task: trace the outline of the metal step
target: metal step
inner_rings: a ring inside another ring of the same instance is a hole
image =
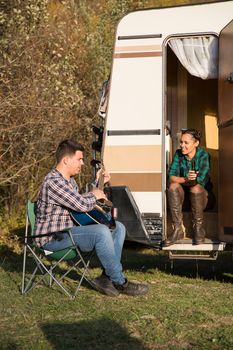
[[[161,249],[170,251],[174,250],[179,251],[223,251],[225,248],[226,244],[225,242],[217,241],[218,240],[205,239],[205,241],[203,244],[195,245],[192,243],[192,239],[187,238],[187,239],[180,240],[172,245],[167,247],[164,247]]]
[[[224,250],[226,245],[226,243],[225,242],[210,240],[211,239],[206,239],[204,243],[199,245],[193,245],[192,240],[187,238],[179,241],[172,245],[168,247],[163,247],[162,250],[170,252],[169,253],[169,258],[171,259],[175,259],[198,260],[216,260],[218,256],[218,252]]]

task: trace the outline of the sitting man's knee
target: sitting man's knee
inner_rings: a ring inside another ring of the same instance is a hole
[[[109,229],[106,225],[102,224],[99,224],[98,227],[100,234],[102,233],[104,235],[109,233]]]
[[[108,239],[111,235],[110,229],[105,225],[103,224],[99,224],[98,227],[98,231],[97,238],[101,239],[100,240],[104,239]]]
[[[122,232],[125,232],[126,230],[125,225],[118,221],[115,222],[116,224],[117,231],[118,230]]]
[[[124,225],[125,224],[120,223],[122,222],[117,221],[115,222],[116,224],[116,230],[114,231],[116,236],[121,237],[123,239],[125,239],[126,233],[126,229]]]

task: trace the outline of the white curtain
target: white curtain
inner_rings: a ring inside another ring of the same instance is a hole
[[[175,38],[168,41],[169,45],[181,63],[187,70],[191,75],[204,79],[210,79],[217,78],[218,74],[218,39],[213,36],[201,36],[199,37]]]

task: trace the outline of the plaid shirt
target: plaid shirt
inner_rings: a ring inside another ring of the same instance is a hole
[[[40,190],[37,202],[35,230],[35,235],[40,235],[58,232],[74,226],[74,224],[69,214],[70,210],[79,211],[83,212],[92,210],[96,204],[96,198],[93,193],[79,194],[76,181],[72,177],[69,181],[63,177],[61,173],[56,169],[52,169],[45,178]],[[52,235],[40,238],[36,238],[37,245],[42,246],[50,240],[52,239]]]
[[[208,152],[203,149],[198,147],[196,151],[196,153],[192,160],[188,160],[186,156],[182,154],[181,149],[179,149],[175,152],[171,166],[170,165],[169,177],[173,176],[182,177],[187,177],[188,175],[189,170],[193,170],[198,171],[197,180],[196,178],[197,183],[204,187],[205,188],[210,179],[210,156]],[[193,167],[193,163],[194,165],[194,170]]]

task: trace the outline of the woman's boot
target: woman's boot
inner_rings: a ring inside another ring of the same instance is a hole
[[[205,239],[205,231],[203,227],[204,211],[206,204],[206,194],[205,192],[202,192],[198,193],[190,193],[190,199],[193,219],[194,239],[193,241],[195,245],[199,244],[204,243]]]
[[[167,247],[173,244],[177,241],[184,238],[184,234],[182,224],[183,226],[182,215],[182,200],[181,195],[178,189],[174,189],[176,190],[168,190],[168,193],[167,193],[170,210],[172,218],[173,228],[173,232],[171,236],[166,239],[163,243],[163,246]]]

